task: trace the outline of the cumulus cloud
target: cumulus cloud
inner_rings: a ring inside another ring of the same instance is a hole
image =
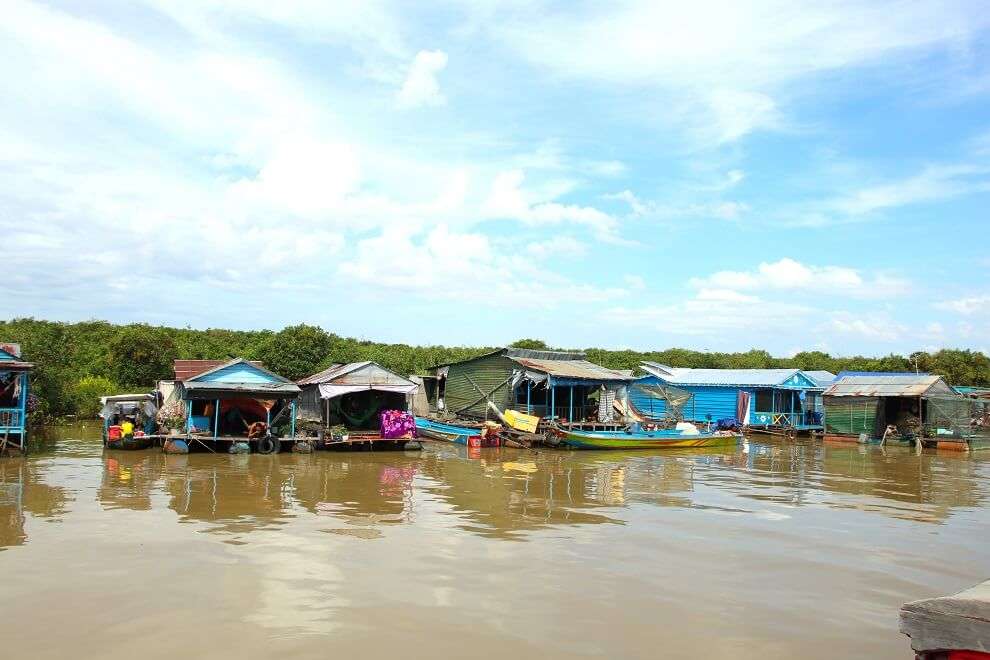
[[[884,298],[907,293],[909,284],[906,280],[882,273],[866,276],[857,269],[838,266],[817,266],[807,265],[790,258],[783,258],[775,262],[762,262],[754,271],[719,271],[707,277],[691,279],[691,284],[701,290],[713,288],[735,291],[790,291],[797,290],[837,296],[848,296],[860,298]]]
[[[422,296],[431,300],[447,299],[499,306],[542,307],[578,302],[591,303],[621,299],[626,293],[620,288],[605,288],[573,281],[536,263],[533,259],[515,254],[511,247],[500,251],[486,235],[472,232],[458,232],[441,225],[425,233],[401,227],[386,228],[379,235],[360,241],[350,257],[339,264],[339,277],[370,287],[374,291],[388,291]]]
[[[424,50],[417,53],[412,62],[401,88],[397,94],[397,104],[403,108],[416,108],[426,106],[438,106],[446,103],[446,98],[441,92],[437,76],[447,66],[448,60],[447,54],[441,50],[431,51]]]

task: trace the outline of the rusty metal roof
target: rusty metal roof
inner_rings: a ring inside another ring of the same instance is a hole
[[[934,375],[899,374],[895,375],[853,375],[841,377],[824,392],[824,396],[849,397],[855,396],[866,397],[922,397],[929,393],[952,395],[953,391],[940,376]]]
[[[10,360],[0,361],[0,371],[28,371],[34,368],[35,364],[33,363],[25,362],[17,360],[12,361]]]
[[[178,360],[174,360],[173,367],[176,380],[183,381],[194,377],[216,368],[230,363],[231,359],[219,360]],[[249,361],[250,364],[263,369],[265,368],[263,363],[259,361]]]
[[[585,360],[553,360],[526,358],[507,356],[526,368],[545,373],[557,378],[568,378],[599,381],[632,381],[632,377]]]
[[[411,381],[391,371],[372,361],[363,361],[344,364],[335,364],[320,372],[297,381],[298,385],[303,386],[335,382],[339,384],[364,385],[415,385]]]

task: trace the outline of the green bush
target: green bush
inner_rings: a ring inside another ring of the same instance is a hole
[[[120,393],[118,386],[108,379],[100,376],[86,376],[74,383],[71,388],[71,399],[77,415],[80,417],[89,419],[96,418],[101,408],[99,399],[102,396]]]

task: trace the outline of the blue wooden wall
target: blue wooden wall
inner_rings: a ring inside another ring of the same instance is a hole
[[[683,407],[684,420],[706,422],[709,418],[713,421],[725,418],[735,418],[737,394],[740,389],[751,392],[750,411],[755,410],[755,388],[742,388],[734,386],[675,386],[679,389],[689,392],[694,396]],[[635,388],[630,388],[630,402],[639,412],[659,418],[666,412],[666,402],[639,391]],[[636,382],[653,385],[664,385],[664,383],[654,376],[639,378]]]

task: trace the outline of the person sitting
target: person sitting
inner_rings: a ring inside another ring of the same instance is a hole
[[[248,426],[248,439],[259,439],[263,437],[267,434],[268,428],[267,423],[258,421],[253,423]]]
[[[129,439],[133,438],[134,432],[134,424],[129,418],[125,418],[125,419],[120,425],[122,437],[125,439]]]

